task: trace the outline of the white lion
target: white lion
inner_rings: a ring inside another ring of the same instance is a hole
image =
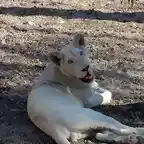
[[[40,77],[32,90],[29,95],[27,108],[29,117],[36,126],[48,135],[52,137],[58,144],[69,144],[75,142],[80,139],[85,138],[89,136],[95,136],[96,139],[105,142],[126,142],[132,144],[134,144],[138,142],[137,136],[144,136],[144,128],[133,128],[122,124],[114,119],[99,112],[97,112],[89,108],[97,105],[109,103],[111,100],[112,94],[107,90],[105,90],[99,87],[94,78],[94,74],[90,64],[90,61],[88,55],[88,50],[85,46],[85,42],[83,34],[77,34],[74,38],[73,45],[64,48],[60,51],[51,52],[49,56],[51,61],[51,62]]]

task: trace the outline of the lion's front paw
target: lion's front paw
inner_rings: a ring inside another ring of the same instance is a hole
[[[112,98],[112,93],[109,91],[105,91],[105,92],[101,94],[103,98],[103,100],[102,104],[106,104],[111,102]]]
[[[123,144],[137,144],[138,142],[138,140],[135,134],[130,134],[132,135],[124,136],[119,136],[115,138],[114,137],[114,142],[120,143]]]
[[[128,135],[126,139],[124,139],[123,143],[133,144],[137,144],[138,142],[138,140],[135,134],[130,134],[132,135]]]

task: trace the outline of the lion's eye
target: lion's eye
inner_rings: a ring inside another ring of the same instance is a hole
[[[68,60],[68,63],[71,64],[74,62],[72,60]]]
[[[81,57],[83,54],[82,50],[80,53]]]

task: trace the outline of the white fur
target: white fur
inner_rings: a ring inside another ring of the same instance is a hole
[[[76,55],[71,54],[71,48],[65,49],[60,52],[51,53],[51,57],[52,63],[47,67],[39,78],[35,86],[29,94],[27,108],[28,114],[33,123],[40,129],[48,135],[52,137],[58,144],[70,144],[70,142],[74,142],[80,139],[91,135],[90,130],[102,129],[104,131],[96,134],[96,139],[107,142],[112,141],[124,141],[131,142],[131,144],[136,144],[135,136],[129,139],[129,134],[132,134],[134,132],[138,135],[142,136],[144,133],[144,128],[134,128],[126,126],[117,121],[112,118],[95,111],[85,107],[92,107],[97,105],[109,103],[111,100],[112,95],[110,91],[100,88],[94,80],[88,83],[84,83],[79,79],[85,76],[87,72],[81,71],[85,66],[90,64],[87,55],[81,56],[77,53]],[[82,46],[83,37],[81,35],[77,35],[74,41],[75,47],[79,47],[84,53],[84,42]],[[70,67],[68,64],[68,59],[74,60],[74,62]],[[87,70],[93,75],[91,67]],[[79,43],[78,39],[81,40]],[[58,59],[54,59],[57,57]]]

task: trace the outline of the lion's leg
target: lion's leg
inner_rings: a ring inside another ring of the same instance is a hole
[[[112,93],[111,92],[100,87],[98,87],[95,91],[96,96],[97,95],[100,95],[103,99],[102,103],[103,105],[106,104],[110,103],[110,102],[112,99]]]
[[[50,135],[55,141],[57,144],[71,144],[68,140],[70,132],[66,129],[64,129],[66,128],[60,125],[55,125],[51,130],[53,131],[50,133],[48,132],[47,134],[47,129],[49,129],[48,126],[48,124],[43,130],[46,134]]]
[[[109,91],[102,88],[98,86],[92,88],[93,90],[94,91],[92,96],[87,100],[87,104],[84,106],[88,107],[92,107],[100,105],[104,105],[110,103],[112,99],[112,93]]]
[[[96,135],[96,139],[104,142],[111,143],[117,143],[126,144],[124,143],[131,144],[137,144],[138,142],[138,140],[134,134],[132,134],[125,136],[119,136],[114,134],[114,133],[106,131],[105,133],[97,133]]]
[[[33,121],[33,122],[35,125],[49,136],[54,139],[57,144],[71,144],[68,140],[70,136],[70,133],[68,129],[62,125],[53,123],[53,122],[45,120],[41,121]]]

